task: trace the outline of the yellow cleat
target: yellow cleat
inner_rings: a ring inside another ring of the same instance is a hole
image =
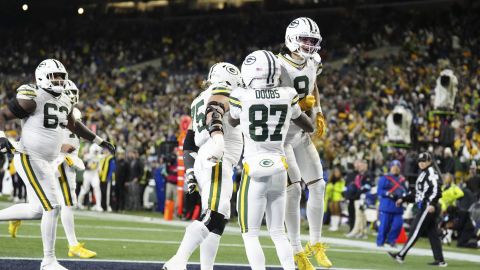
[[[294,255],[294,260],[296,265],[299,270],[315,270],[315,268],[311,263],[308,258],[307,253],[306,254],[305,250]]]
[[[21,220],[17,220],[13,221],[10,221],[9,224],[8,231],[12,238],[16,238],[17,233],[19,228],[21,224]]]
[[[83,259],[95,257],[98,254],[95,252],[84,248],[85,243],[79,243],[78,245],[74,246],[70,246],[69,249],[68,256],[71,257],[72,257],[76,256]]]
[[[314,245],[310,245],[310,243],[307,243],[306,247],[306,251],[310,256],[313,255],[320,266],[328,268],[332,267],[332,263],[328,258],[325,252],[327,247],[327,245],[323,243],[317,243]]]

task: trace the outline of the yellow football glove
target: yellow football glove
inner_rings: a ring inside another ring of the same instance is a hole
[[[74,161],[68,156],[67,157],[66,155],[65,160],[68,166],[70,166],[70,167],[74,165]]]
[[[299,106],[300,106],[302,111],[308,111],[312,109],[315,105],[316,104],[316,100],[314,96],[312,95],[308,95],[299,101]]]
[[[319,111],[316,115],[316,129],[315,134],[317,137],[321,137],[325,134],[326,130],[326,124],[325,119],[322,113],[320,112]]]

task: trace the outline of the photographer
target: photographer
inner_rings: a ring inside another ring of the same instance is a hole
[[[450,206],[447,210],[447,214],[445,218],[445,225],[447,229],[452,230],[457,232],[457,247],[470,248],[480,248],[480,241],[476,241],[475,228],[474,223],[471,218],[469,211],[467,211],[455,206]]]
[[[383,246],[385,242],[391,246],[394,247],[399,234],[403,225],[403,207],[396,205],[396,200],[404,196],[407,190],[407,186],[404,177],[400,175],[400,161],[394,159],[389,165],[390,173],[380,177],[377,187],[378,196],[380,200],[379,209],[379,221],[380,221],[377,238],[377,246]]]
[[[443,256],[441,241],[440,237],[438,233],[437,220],[440,214],[440,207],[438,203],[441,193],[439,179],[439,175],[432,164],[432,155],[428,152],[423,152],[417,157],[418,165],[421,170],[415,185],[415,193],[410,192],[405,196],[397,200],[396,205],[399,206],[404,202],[413,202],[417,203],[419,210],[411,226],[407,243],[404,246],[398,253],[389,252],[388,254],[399,263],[403,263],[408,252],[413,246],[420,236],[422,232],[426,232],[428,236],[433,253],[435,261],[428,264],[433,266],[446,267],[447,265]]]

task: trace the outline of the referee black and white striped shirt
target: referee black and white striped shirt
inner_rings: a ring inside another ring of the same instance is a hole
[[[433,166],[429,166],[421,171],[417,179],[415,187],[415,193],[411,192],[405,196],[404,201],[411,202],[415,201],[418,204],[419,208],[423,208],[429,205],[436,205],[441,197],[441,185],[439,180],[439,176]]]

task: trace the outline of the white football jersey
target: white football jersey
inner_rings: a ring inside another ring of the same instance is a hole
[[[251,157],[262,154],[276,154],[284,156],[284,143],[291,119],[295,119],[300,116],[301,110],[298,104],[299,98],[295,89],[288,87],[279,87],[270,89],[253,89],[235,88],[230,97],[230,116],[235,119],[240,119],[240,127],[245,139],[245,147],[244,156],[246,160]]]
[[[17,99],[35,100],[36,106],[35,112],[22,120],[22,134],[19,145],[18,151],[34,157],[50,161],[56,160],[60,152],[62,144],[64,140],[66,127],[68,123],[68,116],[72,109],[70,98],[63,93],[56,97],[33,84],[19,86],[17,93]]]
[[[232,89],[221,84],[212,84],[197,97],[192,103],[191,107],[192,129],[195,133],[195,142],[198,147],[202,147],[210,138],[210,135],[205,124],[205,114],[208,101],[212,95],[223,95],[229,97]],[[223,129],[224,133],[225,151],[224,158],[228,158],[234,164],[238,163],[243,149],[243,141],[241,131],[237,128],[231,126],[227,121],[229,112],[224,115]]]
[[[317,76],[322,72],[322,65],[320,56],[317,53],[314,57],[304,60],[302,64],[292,59],[289,55],[278,54],[277,57],[280,63],[281,67],[280,86],[289,87],[293,87],[297,92],[300,100],[313,92]],[[287,138],[287,142],[294,139],[295,135],[302,132],[301,128],[292,123],[288,132]]]

